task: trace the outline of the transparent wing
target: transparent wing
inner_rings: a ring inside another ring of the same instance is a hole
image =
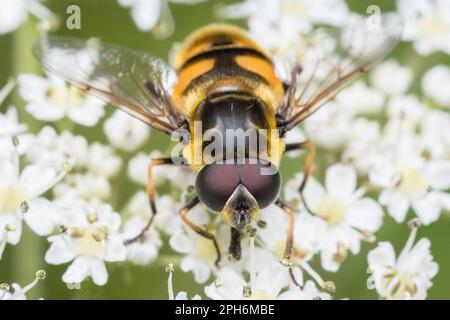
[[[175,107],[168,91],[169,81],[174,80],[176,76],[172,69],[163,61],[145,52],[141,52],[114,45],[104,43],[97,39],[92,38],[88,40],[74,38],[54,36],[41,37],[34,45],[33,51],[46,71],[64,79],[84,92],[91,93],[115,105],[133,116],[157,129],[169,134],[183,123],[184,119],[180,112]]]
[[[278,115],[288,131],[294,127],[334,97],[340,90],[351,82],[360,77],[390,52],[396,45],[400,39],[402,27],[400,19],[395,15],[382,15],[379,20],[370,22],[365,19],[361,19],[341,29],[326,28],[318,29],[313,33],[304,37],[297,47],[287,53],[284,62],[284,69],[291,73],[290,83],[285,104],[279,108]]]

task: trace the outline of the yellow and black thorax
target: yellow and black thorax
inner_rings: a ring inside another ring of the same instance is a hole
[[[177,107],[189,120],[191,136],[196,137],[194,123],[201,121],[201,128],[203,132],[211,128],[217,128],[223,131],[230,129],[264,129],[268,131],[268,143],[276,144],[268,153],[269,161],[277,166],[284,146],[278,137],[275,114],[277,108],[282,101],[284,95],[283,82],[276,76],[274,66],[267,52],[256,43],[242,30],[233,26],[222,24],[214,24],[201,28],[193,33],[182,43],[174,60],[174,66],[178,73],[178,80],[173,89],[172,96]],[[200,170],[204,164],[194,160],[194,150],[202,149],[205,145],[200,141],[193,140],[185,150],[184,155],[191,163],[196,171]]]

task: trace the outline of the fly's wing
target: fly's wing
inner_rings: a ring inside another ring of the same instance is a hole
[[[47,72],[62,78],[82,91],[96,95],[142,121],[157,129],[169,134],[180,126],[185,120],[174,104],[168,91],[169,81],[176,79],[175,72],[163,61],[145,52],[141,52],[110,44],[104,43],[97,39],[92,38],[88,40],[74,38],[54,36],[46,36],[41,38],[34,44],[33,51]]]
[[[338,92],[350,83],[364,74],[374,65],[387,55],[397,44],[401,35],[402,25],[398,16],[386,14],[373,21],[361,19],[341,29],[331,28],[324,28],[316,30],[313,34],[307,35],[300,42],[298,46],[287,53],[284,61],[284,69],[291,73],[290,85],[287,94],[286,103],[278,109],[278,114],[286,130],[290,130],[326,103],[335,97]]]

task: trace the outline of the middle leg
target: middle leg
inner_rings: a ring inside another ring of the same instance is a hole
[[[281,209],[287,214],[289,219],[287,235],[285,249],[282,264],[288,266],[289,270],[289,274],[294,284],[299,287],[302,288],[302,287],[295,278],[292,267],[292,263],[293,239],[294,217],[294,213],[293,209],[289,207],[289,206],[279,199],[277,199],[275,203]]]

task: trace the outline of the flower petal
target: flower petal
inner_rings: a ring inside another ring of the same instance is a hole
[[[30,228],[37,234],[41,236],[49,235],[54,230],[55,226],[55,222],[58,212],[56,208],[52,202],[46,199],[42,198],[38,198],[29,202],[28,205],[29,206],[28,210],[24,215],[24,219]]]
[[[450,161],[432,161],[426,170],[426,174],[430,184],[434,189],[445,190],[450,188]]]
[[[169,241],[170,246],[176,251],[180,253],[186,253],[184,254],[190,253],[193,249],[193,245],[192,241],[185,233],[182,228],[180,228],[172,235]]]
[[[375,232],[380,228],[382,223],[383,211],[380,205],[372,199],[368,198],[364,198],[358,200],[350,205],[347,212],[346,219],[352,226],[360,230],[364,231]]]
[[[88,269],[84,268],[75,260],[67,269],[65,273],[63,274],[62,278],[63,282],[67,283],[68,284],[78,284],[85,280],[88,275],[87,270]]]
[[[0,228],[3,230],[1,231],[6,233],[5,237],[5,241],[10,244],[15,245],[20,241],[22,229],[22,221],[18,216],[18,215],[14,213],[0,212]],[[14,230],[10,231],[6,231],[5,229],[7,225],[10,225],[14,227]]]
[[[105,248],[106,254],[104,258],[105,261],[123,261],[125,260],[127,255],[127,251],[126,247],[123,243],[122,239],[118,236],[109,236],[105,243]]]
[[[380,242],[375,249],[371,250],[368,255],[368,263],[369,267],[372,271],[372,273],[375,269],[387,267],[394,268],[396,263],[396,258],[394,249],[391,243],[387,242]]]
[[[439,219],[442,208],[441,193],[435,192],[429,192],[423,197],[419,199],[412,202],[412,206],[415,212],[421,221],[424,225],[428,225],[433,222],[437,221]],[[447,194],[443,194],[443,196],[450,196]]]
[[[20,182],[28,188],[33,196],[38,196],[47,191],[52,186],[52,182],[56,177],[57,173],[53,168],[49,167],[45,167],[41,165],[27,165],[23,170],[20,177]]]
[[[181,270],[185,272],[192,271],[194,274],[194,278],[197,283],[203,283],[207,281],[210,276],[211,272],[210,267],[203,261],[199,260],[192,256],[188,255],[189,256],[185,256],[181,262],[180,266]]]
[[[233,300],[242,299],[243,295],[243,287],[246,283],[238,273],[234,270],[228,267],[221,269],[218,273],[218,279],[220,279],[221,285],[217,287],[214,282],[212,283],[204,289],[205,294],[210,298],[214,300]]]
[[[159,19],[161,7],[161,1],[157,0],[149,0],[151,1],[143,0],[138,0],[133,6],[131,10],[131,14],[134,21],[137,27],[143,32],[148,31],[155,26]]]
[[[89,260],[85,259],[88,264],[89,271],[94,283],[100,286],[101,286],[105,285],[108,279],[108,275],[105,264],[101,259],[95,258],[89,258]]]
[[[356,189],[357,175],[356,171],[353,167],[346,165],[340,164],[336,164],[328,168],[326,172],[325,183],[327,192],[331,195],[338,198],[345,199],[349,199],[355,190]]]
[[[398,224],[404,221],[410,205],[410,201],[408,197],[399,191],[394,189],[389,189],[384,191],[380,194],[379,199],[380,203],[387,206],[387,211],[394,219]]]
[[[57,236],[53,236],[48,239],[52,243],[50,247],[47,251],[45,255],[45,260],[47,263],[57,265],[66,263],[72,260],[76,257],[75,253],[69,248],[66,242],[63,238],[63,235],[59,235]],[[77,282],[71,282],[74,283],[79,283]]]

